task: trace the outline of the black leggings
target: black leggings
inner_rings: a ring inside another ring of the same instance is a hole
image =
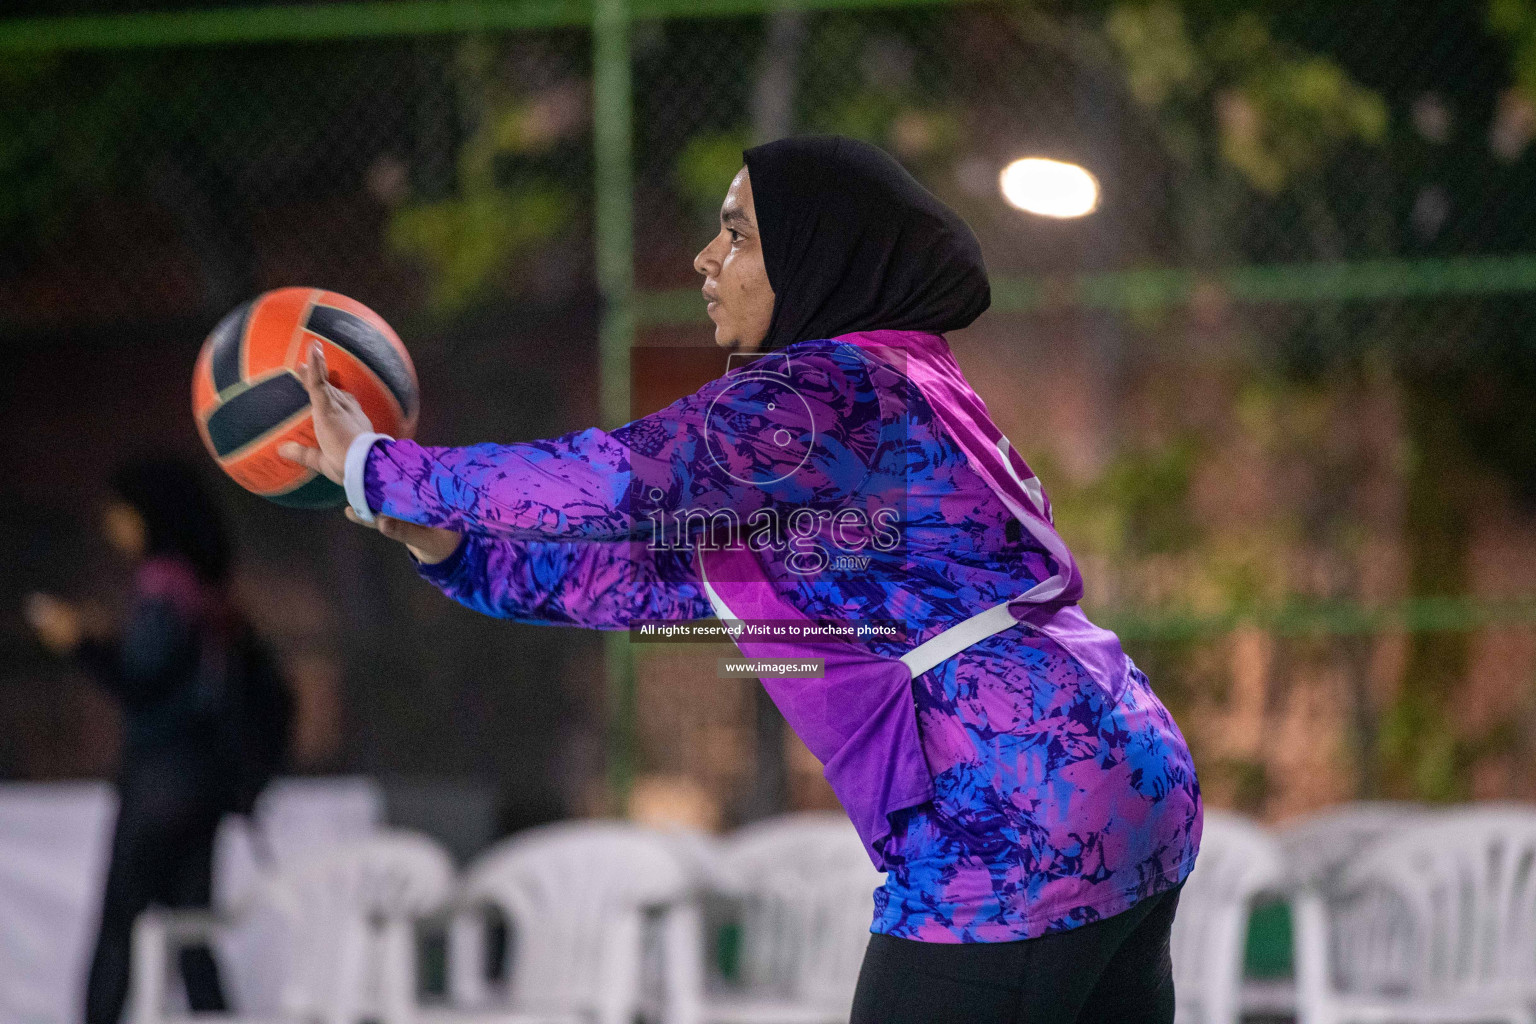
[[[850,1024],[1173,1024],[1175,1007],[1169,941],[1179,890],[1175,888],[1147,899],[1117,916],[1034,939],[1014,942],[943,944],[914,941],[880,934],[872,935],[862,964]]]

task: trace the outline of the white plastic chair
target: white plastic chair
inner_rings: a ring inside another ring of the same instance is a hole
[[[551,1020],[591,1021],[600,1024],[631,1024],[640,1006],[641,943],[648,915],[683,905],[693,893],[691,876],[671,843],[652,830],[620,822],[570,822],[529,830],[489,850],[469,869],[457,894],[449,938],[450,1009],[428,1015],[434,1021],[493,1019],[500,1021]],[[486,978],[488,909],[504,915],[509,931],[508,953],[497,985]]]
[[[1342,870],[1332,896],[1311,888],[1297,899],[1299,1011],[1303,1024],[1339,1024],[1356,1021],[1470,1022],[1505,1021],[1515,1024],[1536,1021],[1530,1008],[1536,997],[1536,810],[1498,806],[1441,813],[1409,824],[1385,836]]]
[[[1242,1010],[1242,985],[1245,948],[1251,910],[1257,897],[1281,890],[1285,879],[1278,844],[1263,826],[1234,814],[1208,809],[1204,813],[1204,827],[1197,862],[1181,893],[1171,937],[1178,1024],[1238,1024]]]
[[[413,833],[389,831],[335,846],[260,878],[241,908],[221,914],[150,910],[135,922],[132,958],[132,1003],[134,1024],[163,1024],[170,1019],[165,999],[170,964],[178,946],[215,940],[222,929],[257,914],[274,916],[284,937],[283,983],[274,1020],[349,1024],[372,1019],[388,1024],[411,1024],[415,1016],[416,976],[415,921],[441,911],[451,890],[453,867],[447,854],[428,838]],[[220,1019],[220,1015],[198,1015],[195,1020]]]
[[[873,866],[853,826],[840,814],[806,813],[781,816],[749,825],[722,842],[720,879],[742,905],[741,958],[742,987],[738,991],[705,992],[697,1009],[686,1007],[677,1017],[715,1024],[816,1024],[847,1021],[873,915],[873,892],[885,879]]]
[[[1293,883],[1299,886],[1329,887],[1335,882],[1340,871],[1375,842],[1391,832],[1433,813],[1424,805],[1408,802],[1380,801],[1357,801],[1338,805],[1278,830],[1278,837],[1286,870]]]
[[[215,844],[213,894],[215,908],[243,906],[260,878],[285,866],[301,862],[337,845],[378,833],[384,818],[384,793],[375,779],[358,776],[277,778],[262,792],[252,817],[229,815],[223,821]],[[270,921],[257,918],[245,926],[223,929],[215,951],[226,998],[247,1014],[273,1011],[280,1004],[283,933]]]
[[[1342,868],[1383,835],[1430,812],[1423,805],[1406,802],[1358,801],[1336,806],[1279,829],[1276,835],[1291,896],[1286,897],[1292,912],[1293,940],[1298,902],[1307,890],[1318,890],[1326,897]],[[1297,1015],[1298,989],[1295,977],[1270,979],[1247,979],[1242,983],[1239,1000],[1244,1012],[1289,1017]]]

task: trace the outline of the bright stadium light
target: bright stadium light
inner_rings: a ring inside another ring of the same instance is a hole
[[[1044,158],[1031,157],[1014,160],[1001,171],[999,182],[1004,198],[1017,209],[1043,216],[1062,218],[1074,218],[1090,214],[1098,205],[1099,187],[1096,177],[1080,165]]]

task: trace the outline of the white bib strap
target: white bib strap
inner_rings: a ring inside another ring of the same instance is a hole
[[[1032,476],[1027,479],[1020,477],[1010,458],[1011,443],[1005,435],[996,443],[1005,469],[1026,493],[1037,511],[1049,521],[1054,521],[1047,506],[1042,488],[1038,477]]]
[[[705,592],[706,597],[718,619],[727,624],[739,622],[724,601],[716,591],[710,582],[705,571],[703,554],[699,551],[697,558],[699,569],[700,580]]]
[[[913,677],[917,677],[978,642],[1019,623],[1011,613],[1009,601],[987,609],[947,629],[903,655],[900,660],[907,665]]]
[[[993,606],[947,629],[903,655],[899,660],[908,667],[914,679],[967,648],[993,635],[1018,624],[1010,609],[1011,601]],[[720,620],[727,623],[738,621],[708,579],[704,567],[702,553],[698,559],[701,582],[713,611]]]

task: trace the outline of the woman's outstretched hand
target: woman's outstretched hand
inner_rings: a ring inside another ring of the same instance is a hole
[[[278,447],[279,455],[322,474],[336,483],[344,483],[346,454],[353,440],[361,434],[371,432],[372,426],[354,396],[329,384],[323,348],[317,341],[310,346],[306,361],[299,369],[299,375],[308,392],[318,448],[308,448],[296,442],[286,442]],[[384,536],[404,544],[417,560],[426,564],[442,562],[457,550],[462,535],[454,531],[428,527],[385,516],[376,516],[373,523],[364,522],[348,506],[344,512],[351,522],[378,530]]]
[[[359,519],[351,508],[347,507],[344,513],[349,520],[360,525],[378,530],[383,536],[404,544],[416,560],[424,564],[435,564],[445,560],[455,553],[462,539],[461,534],[452,530],[430,527],[380,515],[376,516],[372,524]]]
[[[372,425],[353,396],[329,383],[323,347],[319,342],[312,342],[305,362],[299,369],[299,376],[309,394],[312,417],[318,448],[309,448],[292,441],[283,443],[277,450],[279,456],[303,465],[339,484],[344,483],[345,459],[350,444],[358,435],[372,431]]]
[[[51,651],[57,654],[68,654],[77,649],[85,636],[85,629],[80,612],[70,603],[43,593],[28,594],[24,608],[24,616],[43,644]]]

